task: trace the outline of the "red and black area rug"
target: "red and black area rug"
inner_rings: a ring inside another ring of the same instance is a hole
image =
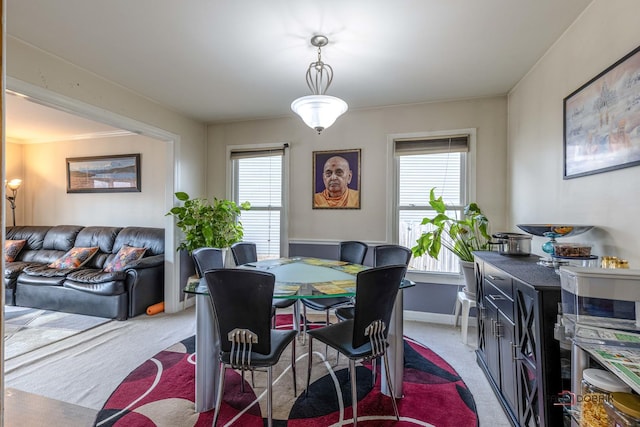
[[[405,337],[404,397],[397,400],[401,420],[396,422],[390,398],[380,392],[379,365],[376,384],[373,388],[371,365],[357,366],[358,426],[402,426],[475,427],[478,421],[474,400],[469,390],[454,369],[438,355],[423,345]],[[194,409],[195,389],[195,338],[191,337],[159,353],[134,370],[115,390],[96,417],[95,427],[153,427],[212,426],[214,410],[197,414]],[[308,396],[304,393],[307,365],[307,347],[299,343],[296,349],[297,393],[294,397],[290,360],[291,351],[286,349],[273,373],[273,426],[278,427],[318,427],[352,425],[351,393],[346,357],[337,358],[331,348],[325,357],[325,346],[314,342],[312,378]],[[218,426],[266,426],[266,373],[256,371],[252,388],[250,374],[243,380],[239,372],[228,369],[226,373],[224,396]],[[278,327],[286,327],[291,321],[291,315],[278,315]],[[245,386],[241,393],[241,380]]]

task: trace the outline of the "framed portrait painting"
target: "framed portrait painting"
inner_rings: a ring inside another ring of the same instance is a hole
[[[67,174],[67,193],[99,193],[122,192],[141,192],[140,154],[133,154],[102,156],[66,158]]]
[[[564,99],[564,180],[633,166],[640,165],[640,46],[625,56]]]
[[[348,150],[318,151],[313,152],[313,209],[360,209],[361,203],[361,149],[350,149]]]

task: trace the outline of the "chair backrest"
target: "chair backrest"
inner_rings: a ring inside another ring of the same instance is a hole
[[[228,339],[229,333],[236,329],[247,329],[258,336],[257,343],[253,344],[251,351],[262,354],[269,354],[271,350],[271,321],[272,301],[275,283],[275,276],[271,273],[257,270],[235,269],[217,269],[206,271],[204,275],[216,316],[222,352],[230,352],[232,344]]]
[[[380,245],[374,247],[373,263],[374,267],[377,267],[391,265],[397,265],[401,264],[408,265],[409,262],[412,255],[412,251],[404,246],[391,244],[389,245]]]
[[[236,265],[241,265],[257,261],[257,251],[256,244],[251,242],[239,242],[231,245],[231,251]]]
[[[363,264],[367,251],[368,245],[362,242],[356,241],[345,241],[340,243],[340,249],[339,260],[349,262],[355,264]]]
[[[357,274],[354,322],[352,344],[353,348],[357,348],[369,342],[369,337],[365,335],[365,329],[373,322],[381,319],[386,327],[383,336],[387,337],[391,315],[399,287],[407,269],[406,265],[390,265],[392,266],[375,267],[361,272]]]
[[[203,277],[204,273],[205,272],[212,269],[219,269],[224,267],[223,254],[222,250],[218,248],[202,247],[204,248],[199,248],[192,251],[192,255],[198,277]]]

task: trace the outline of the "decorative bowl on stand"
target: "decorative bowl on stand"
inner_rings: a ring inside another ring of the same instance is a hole
[[[556,238],[563,237],[573,236],[581,234],[590,230],[595,226],[585,225],[550,224],[518,224],[517,227],[526,232],[532,235],[551,238],[550,240],[542,245],[542,250],[546,253],[553,255],[554,253],[554,245],[556,242]]]

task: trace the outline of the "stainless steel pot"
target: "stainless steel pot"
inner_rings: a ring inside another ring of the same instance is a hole
[[[505,255],[526,256],[530,255],[531,249],[531,244],[532,236],[519,233],[496,233],[491,236],[498,241],[490,241],[489,244],[498,246],[498,250],[501,255]]]

